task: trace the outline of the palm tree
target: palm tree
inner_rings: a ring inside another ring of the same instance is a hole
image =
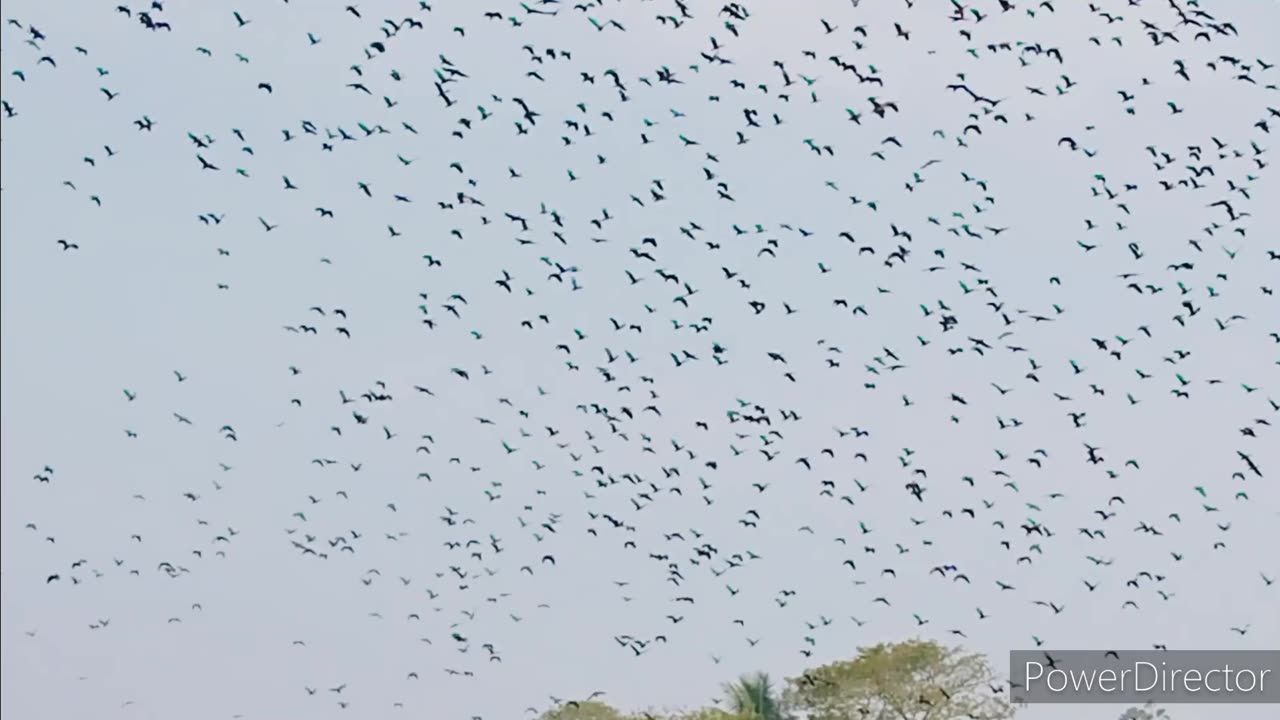
[[[759,672],[752,674],[744,674],[735,682],[725,684],[723,688],[728,709],[737,715],[765,720],[786,720],[775,693],[773,684],[767,673]]]

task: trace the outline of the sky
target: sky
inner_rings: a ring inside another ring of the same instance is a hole
[[[984,20],[952,21],[943,2],[748,2],[746,20],[691,1],[687,19],[667,0],[571,5],[432,3],[263,2],[243,5],[164,3],[156,32],[107,3],[5,3],[0,238],[3,303],[0,483],[3,712],[31,718],[507,717],[600,690],[620,709],[700,706],[743,671],[786,677],[877,643],[923,636],[985,653],[1001,675],[1013,649],[1251,649],[1275,649],[1280,636],[1277,542],[1276,304],[1278,215],[1264,120],[1279,104],[1269,55],[1280,13],[1275,3],[1202,2],[1199,7],[1240,32],[1198,41],[1166,2],[1057,3],[1054,8],[972,1]],[[1115,717],[1120,707],[1029,707],[1019,718]],[[1183,706],[1174,718],[1261,718],[1267,708]],[[1141,21],[1177,35],[1154,46]],[[946,86],[960,82],[998,104],[983,103]],[[868,97],[897,105],[878,118]],[[618,637],[648,641],[640,655]]]

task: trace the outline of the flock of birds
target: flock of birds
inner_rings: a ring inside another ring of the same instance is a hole
[[[166,651],[192,657],[293,632],[274,653],[316,659],[296,686],[257,666],[270,700],[224,679],[201,703],[249,717],[348,710],[363,718],[434,706],[431,717],[513,717],[588,698],[564,657],[588,657],[610,695],[668,702],[646,678],[670,667],[704,675],[698,694],[740,669],[788,672],[851,655],[855,646],[917,634],[988,650],[1107,642],[1119,628],[1159,649],[1186,644],[1174,626],[1196,625],[1223,648],[1275,632],[1276,492],[1278,226],[1266,186],[1272,129],[1280,128],[1280,71],[1253,49],[1266,34],[1195,0],[705,3],[688,0],[366,3],[289,2],[187,9],[158,0],[76,11],[34,3],[4,20],[6,391],[4,496],[6,708],[59,692],[13,685],[14,663],[58,653],[40,673],[70,677],[86,644],[211,628]],[[111,263],[128,265],[139,312],[197,313],[208,355],[182,344],[183,332],[142,327],[137,347],[81,347],[81,362],[121,352],[148,370],[79,387],[56,413],[101,406],[118,424],[68,433],[26,404],[14,366],[44,365],[43,339],[15,328],[45,302],[9,289],[37,281],[40,295],[126,292]],[[155,686],[116,680],[129,713],[159,706]],[[222,608],[270,595],[281,599],[250,619]],[[409,638],[412,663],[380,659],[382,647]],[[557,683],[532,691],[511,679],[533,671]],[[374,633],[365,657],[338,638]],[[115,618],[92,609],[114,597]]]

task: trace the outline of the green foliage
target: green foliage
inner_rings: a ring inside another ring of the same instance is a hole
[[[1002,695],[993,695],[987,687],[996,679],[985,657],[928,641],[912,640],[903,643],[879,645],[862,649],[856,659],[836,662],[806,671],[800,677],[788,679],[786,706],[811,720],[846,720],[850,718],[864,718],[868,720],[948,720],[973,716],[993,720],[1012,718],[1013,709]]]
[[[723,688],[726,703],[732,714],[763,720],[784,720],[785,716],[781,708],[780,700],[771,679],[766,673],[761,672],[741,676],[737,681],[725,684]]]
[[[1164,709],[1156,707],[1153,702],[1149,701],[1142,706],[1137,706],[1129,708],[1120,716],[1119,720],[1169,720],[1169,717]]]
[[[625,720],[626,716],[615,708],[605,703],[593,700],[562,704],[545,712],[540,716],[540,720]]]
[[[1009,720],[1015,712],[1003,693],[993,694],[988,687],[998,682],[985,656],[927,641],[913,640],[859,649],[858,657],[813,668],[777,687],[766,673],[750,673],[722,686],[723,707],[707,706],[674,712],[661,711],[624,713],[605,703],[592,700],[564,703],[543,713],[537,720],[794,720],[965,720],[976,717],[985,720]],[[1119,720],[1169,720],[1165,713],[1149,705],[1128,710]]]
[[[755,716],[747,714],[742,714],[715,707],[704,707],[682,712],[672,716],[669,720],[754,720]]]

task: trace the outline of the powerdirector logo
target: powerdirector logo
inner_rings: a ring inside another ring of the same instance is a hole
[[[1116,703],[1141,704],[1150,701],[1160,704],[1195,703],[1280,703],[1280,650],[1258,651],[1052,651],[1035,650],[1010,652],[1010,700],[1014,703]]]

